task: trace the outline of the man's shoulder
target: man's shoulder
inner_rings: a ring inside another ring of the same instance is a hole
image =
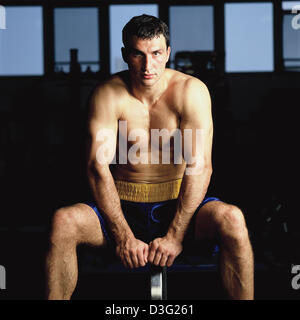
[[[94,90],[94,94],[98,95],[98,94],[111,97],[115,99],[119,98],[123,95],[127,93],[128,93],[128,88],[127,81],[128,75],[127,71],[123,71],[112,75],[107,78],[101,82],[96,86]]]
[[[174,88],[179,89],[180,86],[184,93],[186,88],[187,89],[191,89],[196,88],[194,89],[201,88],[206,88],[206,86],[204,82],[200,79],[193,76],[176,70],[170,69],[166,69],[169,77],[170,78],[170,82]]]
[[[174,102],[175,101],[179,108],[179,112],[183,112],[183,110],[187,104],[191,101],[195,100],[199,100],[208,95],[208,90],[204,82],[199,79],[192,76],[172,69],[168,69],[170,76],[170,92]]]
[[[128,90],[124,81],[121,77],[125,75],[114,74],[102,81],[93,89],[90,100],[89,105],[89,113],[91,117],[97,117],[101,116],[103,119],[103,114],[115,114],[118,118],[122,113],[122,107],[124,103],[128,98]]]

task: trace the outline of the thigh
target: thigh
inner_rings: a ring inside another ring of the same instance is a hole
[[[87,244],[93,246],[103,246],[107,244],[107,242],[103,233],[98,216],[92,208],[86,204],[82,203],[78,203],[73,205],[62,208],[56,211],[53,221],[52,233],[60,233],[63,238],[63,233],[68,234],[76,239],[78,244]]]

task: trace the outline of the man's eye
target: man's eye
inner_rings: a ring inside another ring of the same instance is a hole
[[[160,55],[160,52],[154,52],[155,57],[156,56]]]

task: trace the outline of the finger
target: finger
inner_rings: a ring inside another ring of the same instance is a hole
[[[126,260],[124,253],[123,249],[122,251],[119,247],[117,247],[116,252],[117,255],[120,259],[125,268],[129,268],[129,266]]]
[[[153,264],[158,266],[160,262],[162,255],[162,253],[157,250],[153,261]]]
[[[137,252],[132,252],[130,256],[132,263],[134,268],[138,268],[139,267],[139,263],[137,255]]]
[[[121,261],[125,268],[128,268],[128,265],[125,258],[124,259],[124,255],[120,253],[119,256],[121,260]]]
[[[153,263],[154,258],[156,254],[156,249],[154,244],[152,242],[149,248],[148,261],[151,263]]]
[[[144,251],[143,252],[145,264],[149,261],[148,260],[149,249],[148,245],[144,247]]]
[[[168,259],[168,255],[167,254],[163,254],[161,257],[160,264],[158,264],[162,267],[166,266],[166,263]]]
[[[138,265],[139,266],[145,266],[144,256],[143,251],[143,249],[139,249],[137,253]]]
[[[131,256],[131,260],[133,264],[134,269],[135,268],[138,268],[139,267],[139,263],[137,255],[133,255]]]
[[[132,269],[133,268],[133,264],[130,256],[127,252],[126,254],[124,254],[125,261],[127,262],[128,267]]]
[[[168,259],[166,263],[166,264],[169,268],[173,263],[175,259],[175,256],[171,255],[170,256],[169,254]]]

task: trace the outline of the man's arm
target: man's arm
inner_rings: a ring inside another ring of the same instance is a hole
[[[108,152],[115,153],[119,118],[114,90],[105,85],[96,89],[91,100],[90,111],[88,119],[87,167],[87,173],[89,182],[97,207],[104,212],[106,220],[116,242],[116,252],[126,267],[135,267],[144,266],[147,261],[148,251],[148,245],[141,241],[135,238],[126,220],[122,211],[120,200],[112,175],[109,168],[109,158],[107,155],[107,161],[104,156]]]
[[[184,90],[185,96],[183,100],[183,108],[180,127],[182,134],[185,139],[183,144],[184,158],[186,162],[186,170],[182,182],[177,204],[176,212],[173,220],[165,237],[156,239],[149,245],[149,255],[148,260],[155,264],[171,266],[174,260],[182,250],[182,243],[186,231],[193,215],[206,194],[212,172],[211,157],[213,126],[211,112],[211,102],[209,93],[205,85],[200,81],[196,79],[188,79]],[[188,138],[188,131],[192,132],[192,139]],[[195,164],[191,163],[194,158]]]

